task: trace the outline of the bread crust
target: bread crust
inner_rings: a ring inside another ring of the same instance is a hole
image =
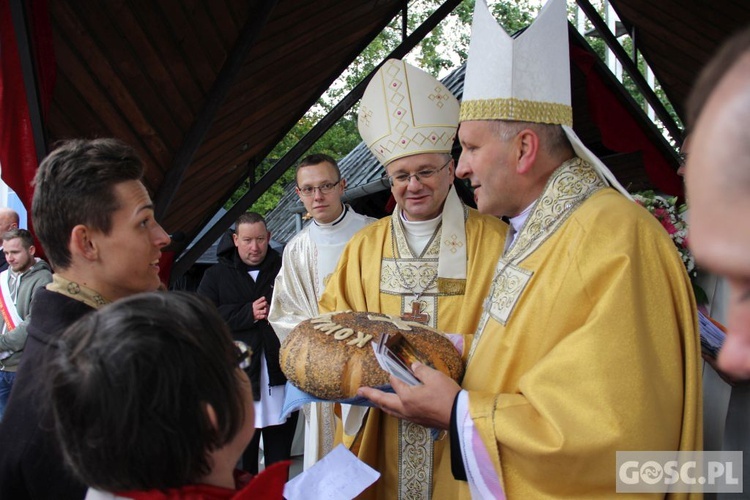
[[[353,397],[360,386],[378,387],[389,384],[389,376],[378,364],[370,341],[377,342],[382,334],[401,334],[421,353],[427,357],[432,366],[459,382],[464,372],[463,362],[459,353],[448,338],[433,328],[414,322],[405,321],[397,317],[377,313],[345,311],[326,314],[302,322],[293,329],[281,345],[280,362],[282,370],[290,382],[300,389],[320,399],[333,400]]]

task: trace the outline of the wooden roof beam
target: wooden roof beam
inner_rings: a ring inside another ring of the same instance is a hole
[[[182,182],[184,175],[202,144],[220,108],[223,104],[236,78],[244,64],[247,56],[278,2],[277,0],[263,0],[260,7],[259,12],[251,12],[230,54],[219,73],[208,94],[204,105],[175,155],[172,166],[167,173],[155,200],[155,216],[158,221],[163,219]]]
[[[246,194],[241,198],[189,249],[175,261],[172,269],[171,282],[182,276],[197,259],[201,255],[206,251],[217,238],[268,189],[280,178],[287,169],[295,164],[301,155],[305,152],[359,100],[371,78],[388,58],[402,58],[429,34],[462,0],[447,0],[394,50],[364,79],[353,89],[256,183],[252,185]]]

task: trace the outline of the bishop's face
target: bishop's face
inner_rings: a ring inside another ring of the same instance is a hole
[[[393,179],[391,191],[396,201],[403,212],[407,220],[414,221],[424,221],[433,219],[442,213],[444,203],[454,179],[453,162],[449,155],[436,153],[423,153],[394,160],[386,168],[387,175]],[[420,176],[419,172],[435,172],[428,177]],[[405,182],[397,179],[408,177]]]
[[[457,171],[457,177],[469,180],[474,191],[475,202],[480,213],[498,216],[513,217],[521,213],[525,208],[516,180],[515,170],[516,146],[516,138],[506,141],[502,139],[496,129],[500,124],[490,121],[466,121],[461,123],[458,134],[462,149]]]

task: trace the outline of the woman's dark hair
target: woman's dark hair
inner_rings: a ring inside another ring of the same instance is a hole
[[[56,431],[65,459],[79,479],[89,486],[108,491],[141,490],[173,488],[192,483],[209,473],[213,467],[208,453],[229,443],[243,426],[245,412],[241,386],[243,382],[236,367],[236,350],[228,330],[212,304],[195,295],[181,292],[152,292],[125,298],[84,317],[67,329],[61,338],[47,378]],[[213,407],[218,421],[212,425],[206,410],[208,405]]]

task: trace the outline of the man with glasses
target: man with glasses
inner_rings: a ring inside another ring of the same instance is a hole
[[[312,154],[303,159],[296,169],[296,193],[313,220],[288,243],[284,251],[281,270],[277,276],[268,319],[281,341],[301,321],[319,315],[318,301],[323,292],[327,280],[333,272],[345,246],[354,234],[375,219],[357,213],[349,206],[342,203],[341,199],[346,186],[346,180],[342,179],[336,160],[324,154]],[[304,407],[305,423],[304,467],[306,470],[333,448],[335,427],[333,403],[313,403]]]
[[[432,76],[399,60],[388,60],[374,75],[363,95],[359,113],[359,131],[370,150],[384,166],[397,204],[392,215],[370,225],[355,235],[344,251],[338,267],[329,281],[320,302],[321,312],[346,310],[379,312],[401,317],[407,321],[422,323],[444,332],[469,335],[474,332],[491,280],[493,265],[504,245],[507,226],[498,218],[482,215],[462,203],[453,186],[455,164],[450,155],[458,123],[459,103],[448,89]],[[443,494],[433,489],[433,469],[440,461],[445,440],[434,441],[429,428],[391,417],[374,408],[367,413],[365,407],[355,407],[345,414],[342,409],[344,442],[363,460],[381,472],[381,478],[364,493],[365,498],[430,498]]]

